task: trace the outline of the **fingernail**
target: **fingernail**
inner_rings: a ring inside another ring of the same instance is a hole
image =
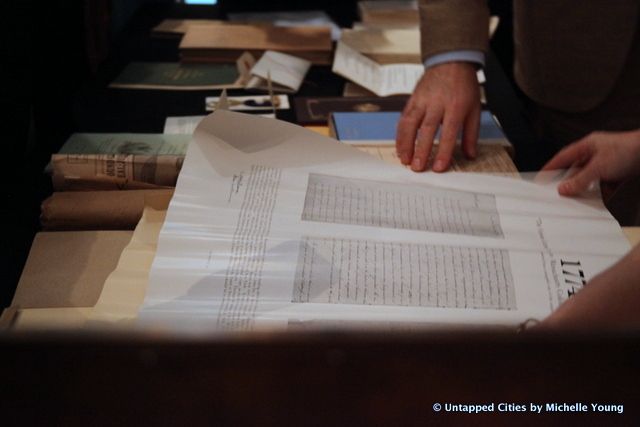
[[[409,163],[410,161],[409,156],[406,154],[397,153],[397,155],[400,159],[401,163],[405,165]]]
[[[420,158],[416,157],[413,160],[412,164],[412,168],[414,171],[418,171],[422,170],[422,162]]]
[[[570,192],[571,190],[571,183],[569,182],[563,182],[559,184],[558,188],[558,192],[561,194],[566,194]]]
[[[437,160],[436,160],[433,166],[433,169],[436,171],[442,171],[445,169],[446,165],[446,164],[443,160],[439,159]]]

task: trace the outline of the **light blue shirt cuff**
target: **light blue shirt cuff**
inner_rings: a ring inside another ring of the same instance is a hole
[[[446,52],[434,55],[427,59],[424,63],[425,69],[444,63],[451,62],[469,62],[477,64],[482,68],[485,64],[485,56],[482,51],[470,50],[457,50],[455,51]]]

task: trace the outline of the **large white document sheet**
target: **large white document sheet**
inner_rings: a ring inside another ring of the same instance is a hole
[[[579,291],[589,279],[619,259],[630,248],[619,227],[596,197],[576,199],[558,197],[555,178],[535,183],[530,180],[471,174],[419,174],[388,164],[346,145],[287,123],[220,110],[202,120],[194,134],[160,238],[145,302],[139,314],[140,321],[196,331],[232,330],[313,325],[385,324],[514,325],[531,317],[543,318],[573,293]]]

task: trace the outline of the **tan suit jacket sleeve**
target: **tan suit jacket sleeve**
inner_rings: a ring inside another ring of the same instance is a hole
[[[611,93],[621,92],[624,105],[635,105],[639,90],[640,60],[632,47],[640,44],[640,0],[514,0],[515,76],[519,86],[528,96],[539,104],[565,112],[581,112],[593,109],[605,102]],[[486,0],[419,0],[421,27],[421,45],[423,62],[436,54],[457,50],[472,50],[487,51],[489,10]]]
[[[486,0],[420,0],[419,5],[421,24],[421,48],[423,61],[434,55],[455,50],[476,50],[486,52],[488,48],[488,33],[489,11]]]

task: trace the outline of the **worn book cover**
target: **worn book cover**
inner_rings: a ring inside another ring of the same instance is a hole
[[[158,155],[102,154],[54,154],[51,160],[52,180],[55,191],[77,190],[142,189],[160,187],[174,187],[184,160],[184,155]]]
[[[258,57],[267,50],[271,50],[290,54],[310,61],[316,64],[330,64],[332,48],[331,33],[329,27],[280,27],[261,25],[226,25],[215,27],[190,26],[180,44],[180,51],[183,62],[224,62],[235,61],[243,52],[247,51]]]
[[[133,62],[128,64],[118,77],[109,86],[113,88],[169,90],[203,90],[229,88],[239,88],[243,86],[241,82],[240,74],[235,64],[189,64],[158,62]]]
[[[48,169],[52,176],[55,190],[93,190],[138,189],[174,186],[192,135],[136,134],[106,134],[76,133],[71,136],[58,153],[53,154]]]
[[[57,153],[61,155],[72,154],[102,154],[125,155],[173,155],[184,156],[191,139],[190,135],[148,134],[137,133],[73,133]]]
[[[352,97],[348,98],[340,97],[302,97],[294,99],[297,122],[303,124],[326,124],[330,114],[334,112],[369,112],[392,111],[402,111],[409,97],[407,96],[383,97]]]
[[[404,24],[409,25],[418,25],[419,21],[419,14],[417,0],[379,0],[377,1],[358,1],[358,8],[361,19],[364,23]]]

